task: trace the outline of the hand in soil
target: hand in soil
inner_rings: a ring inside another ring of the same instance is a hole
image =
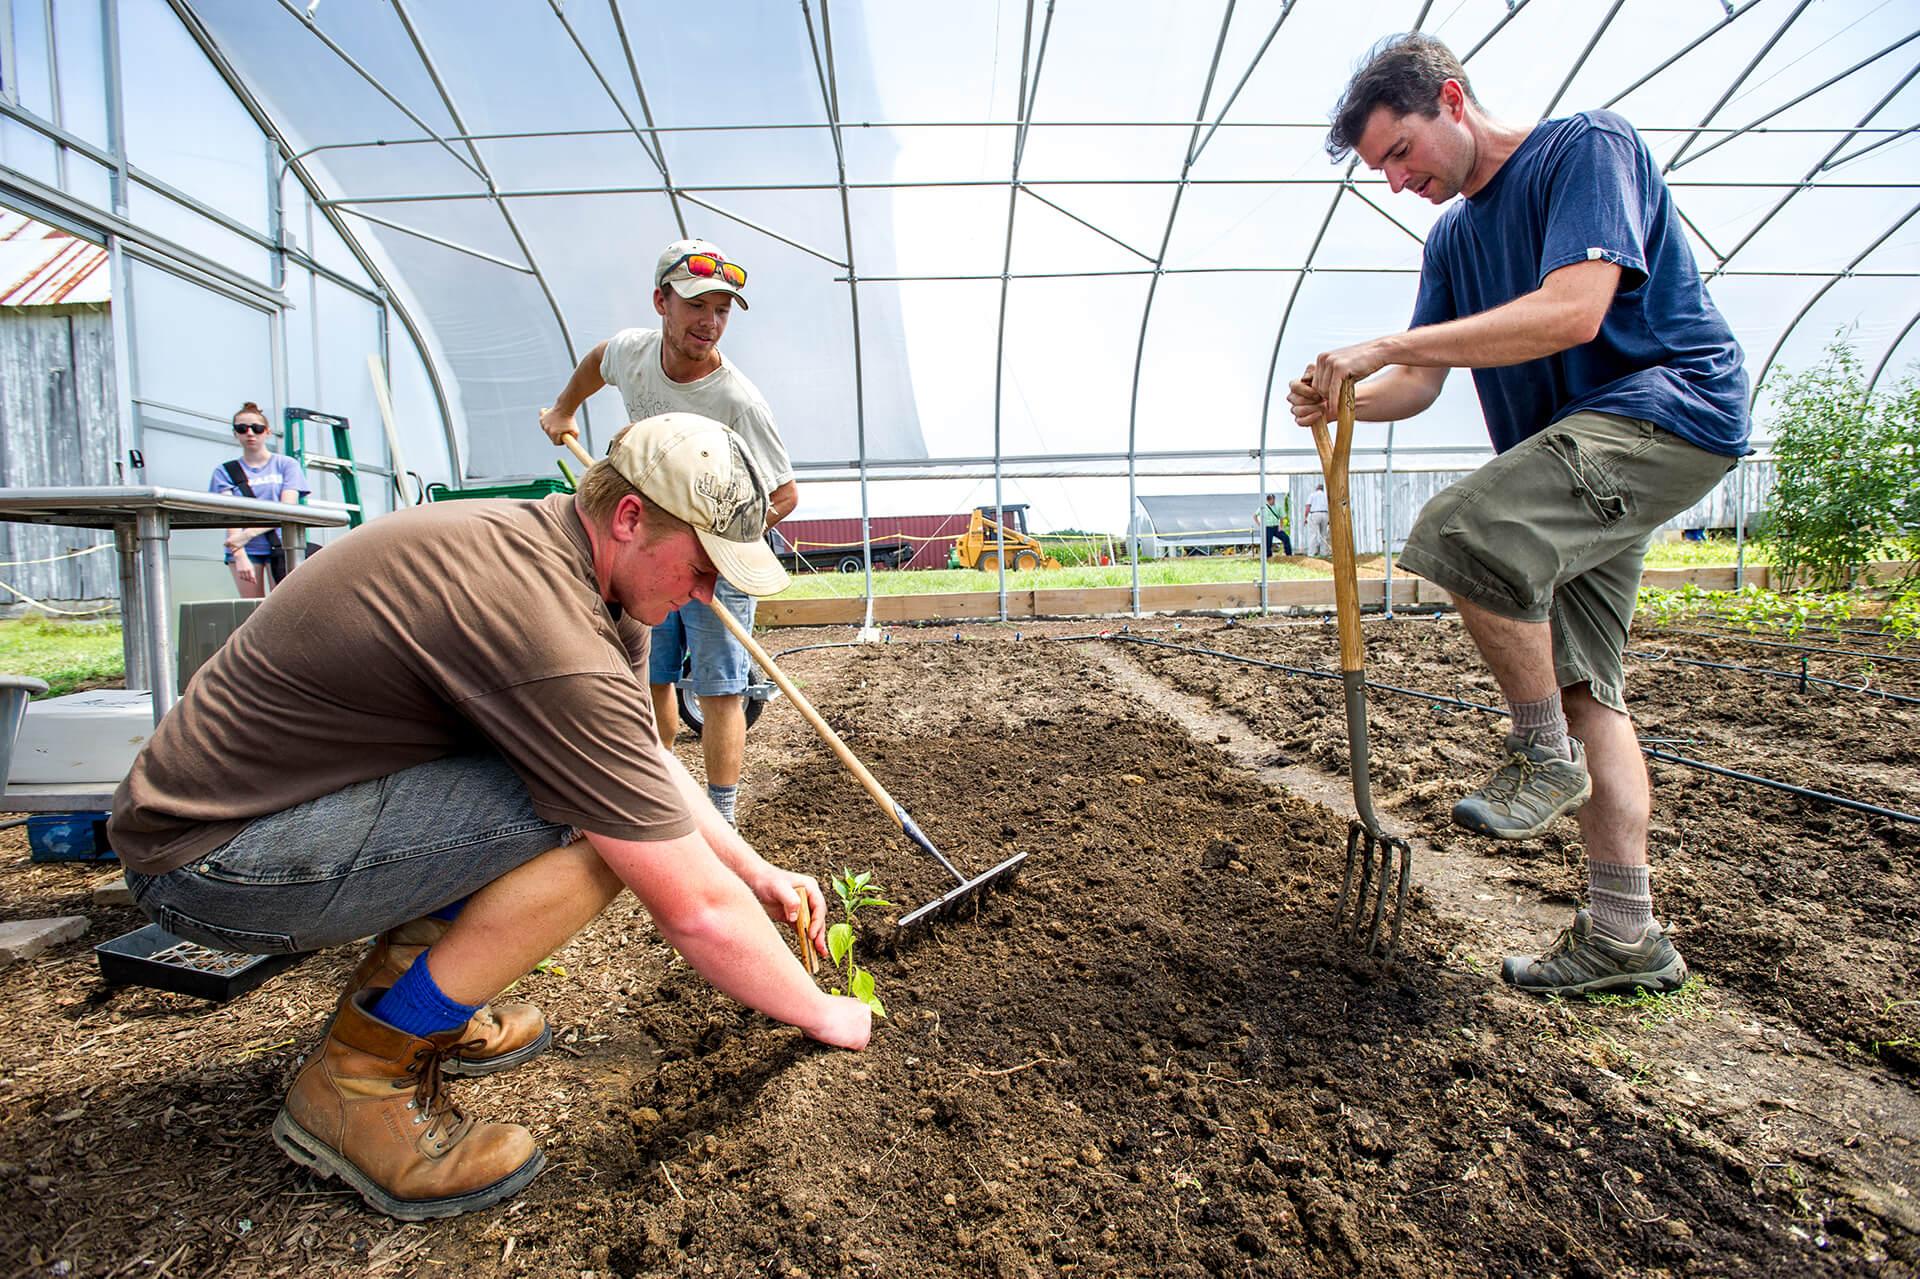
[[[810,1037],[828,1045],[858,1051],[865,1048],[870,1038],[872,1025],[872,1011],[859,999],[822,994],[822,1015],[818,1021],[803,1028]]]

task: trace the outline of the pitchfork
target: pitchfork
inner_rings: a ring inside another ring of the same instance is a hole
[[[1385,953],[1391,955],[1397,947],[1411,879],[1411,848],[1405,840],[1385,833],[1371,803],[1364,667],[1365,644],[1359,611],[1348,472],[1354,425],[1354,387],[1350,379],[1341,388],[1336,435],[1330,442],[1324,421],[1311,427],[1323,470],[1329,502],[1329,525],[1342,675],[1345,688],[1351,777],[1358,820],[1349,821],[1345,872],[1336,910],[1336,926],[1358,938],[1365,932],[1367,953],[1377,953],[1392,880],[1397,880]],[[1357,867],[1359,882],[1357,895],[1353,892]]]

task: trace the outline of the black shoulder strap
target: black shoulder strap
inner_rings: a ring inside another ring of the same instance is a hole
[[[235,459],[224,462],[224,469],[231,481],[240,491],[244,496],[251,499],[255,496],[239,461]]]

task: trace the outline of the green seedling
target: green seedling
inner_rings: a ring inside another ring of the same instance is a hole
[[[857,965],[854,959],[854,948],[857,937],[856,920],[860,911],[873,906],[890,907],[894,904],[882,898],[870,871],[857,873],[845,868],[841,874],[830,881],[842,905],[844,919],[828,927],[827,936],[829,951],[834,964],[844,967],[845,990],[834,988],[832,994],[847,994],[862,1001],[879,1017],[887,1017],[883,1003],[875,993],[875,982],[871,973]]]

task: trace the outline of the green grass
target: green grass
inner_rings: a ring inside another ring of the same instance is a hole
[[[70,622],[36,618],[0,622],[0,671],[10,674],[34,676],[49,683],[48,697],[64,695],[84,686],[117,681],[125,678],[121,628],[117,622]]]
[[[1646,568],[1657,569],[1734,566],[1738,557],[1738,547],[1731,539],[1716,539],[1701,542],[1685,541],[1655,541],[1650,547],[1645,564]],[[1749,541],[1745,549],[1745,562],[1749,565],[1772,564],[1772,559],[1766,548]]]
[[[1210,556],[1141,561],[1140,578],[1142,586],[1227,582],[1242,583],[1259,581],[1259,561],[1245,557]],[[874,574],[875,595],[891,595],[998,591],[999,575],[975,570],[931,570],[879,571]],[[1090,566],[1007,574],[1008,591],[1040,589],[1077,589],[1131,586],[1131,568],[1125,562],[1108,567]],[[796,575],[790,588],[775,598],[792,599],[863,597],[864,574],[817,573]],[[1328,570],[1318,562],[1302,564],[1279,560],[1269,562],[1269,580],[1328,578]]]

